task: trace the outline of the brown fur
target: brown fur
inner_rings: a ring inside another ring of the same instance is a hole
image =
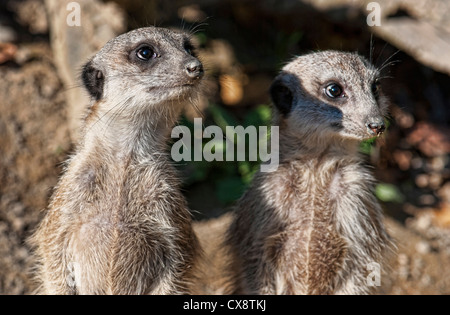
[[[230,280],[232,276],[231,270],[228,268],[231,262],[224,246],[224,236],[232,221],[233,217],[230,215],[225,215],[220,218],[202,222],[196,222],[194,225],[195,232],[200,242],[200,246],[205,254],[201,257],[195,283],[193,287],[193,293],[197,295],[224,295],[232,292],[231,284]]]
[[[108,43],[85,67],[83,77],[87,89],[95,99],[85,120],[83,137],[73,157],[68,161],[66,170],[54,194],[46,216],[32,240],[39,260],[38,276],[41,283],[40,294],[189,294],[197,258],[200,254],[199,246],[191,225],[191,216],[180,188],[177,172],[171,164],[167,151],[167,140],[187,99],[195,97],[199,90],[200,73],[194,78],[185,76],[186,64],[198,60],[186,51],[184,46],[189,40],[186,34],[156,28],[144,28],[121,36]],[[135,48],[143,43],[151,45],[160,53],[159,57],[147,62],[135,59]]]
[[[231,262],[223,271],[213,270],[223,278],[222,283],[227,283],[227,293],[248,294],[366,294],[373,291],[365,282],[369,274],[368,265],[372,263],[383,265],[385,252],[391,243],[382,223],[382,210],[373,193],[375,181],[357,152],[360,142],[382,132],[382,128],[374,129],[373,121],[380,126],[387,109],[387,103],[384,97],[374,90],[374,83],[379,74],[367,61],[357,55],[338,52],[322,52],[299,57],[287,66],[275,81],[272,90],[275,107],[274,125],[280,126],[280,166],[276,172],[257,174],[251,187],[238,203],[233,214],[233,219],[228,230],[221,238],[223,256],[221,260]],[[325,94],[326,88],[332,82],[341,84],[346,94],[333,100]]]

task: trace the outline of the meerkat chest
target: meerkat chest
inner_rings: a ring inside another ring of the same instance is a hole
[[[336,277],[342,269],[351,250],[356,248],[353,240],[358,238],[357,231],[365,231],[361,223],[366,219],[362,214],[366,212],[364,199],[367,189],[360,183],[364,182],[361,174],[354,172],[353,168],[331,168],[327,170],[310,170],[303,168],[298,173],[296,178],[286,182],[290,189],[283,188],[284,192],[291,191],[285,197],[283,206],[279,208],[287,219],[282,231],[278,236],[282,245],[278,253],[282,268],[275,273],[277,280],[277,292],[296,294],[332,294],[335,289]]]
[[[72,183],[63,188],[65,197],[67,196],[63,211],[70,215],[75,216],[80,224],[93,225],[104,230],[109,229],[126,228],[127,222],[134,226],[139,225],[143,222],[148,222],[147,217],[154,215],[160,210],[165,208],[164,200],[168,201],[166,197],[171,190],[170,182],[158,168],[151,165],[142,165],[103,163],[95,163],[95,161],[89,161],[76,168],[67,175],[67,182]],[[138,222],[137,217],[143,219]]]
[[[367,207],[368,201],[372,199],[373,195],[371,186],[372,180],[372,176],[357,164],[353,165],[352,164],[344,166],[331,166],[322,168],[302,169],[293,181],[295,186],[295,193],[293,197],[290,213],[294,216],[293,222],[298,222],[295,217],[297,215],[302,215],[311,219],[311,222],[322,222],[329,228],[333,227],[337,228],[340,224],[342,220],[348,220],[355,216],[360,215],[361,209]]]

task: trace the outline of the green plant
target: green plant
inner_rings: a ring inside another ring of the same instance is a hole
[[[223,206],[227,206],[240,198],[252,181],[260,166],[260,162],[247,161],[237,161],[236,156],[233,162],[210,162],[204,161],[190,162],[178,162],[178,166],[185,174],[184,188],[188,190],[190,186],[202,183],[206,183],[215,187],[215,197]],[[271,122],[271,108],[265,104],[252,109],[240,120],[230,111],[218,105],[212,104],[208,108],[206,120],[204,120],[204,128],[212,125],[220,127],[225,135],[227,126],[235,127],[240,126],[246,127],[251,126],[259,127],[262,126],[269,126]],[[180,125],[188,127],[193,135],[194,127],[194,123],[185,118],[180,121]],[[225,137],[222,142],[219,140],[214,143],[215,150],[220,150],[225,153],[224,147],[227,145]],[[210,139],[203,139],[203,147],[210,142]],[[248,154],[250,147],[247,140],[245,149]],[[240,139],[234,139],[236,144]],[[235,146],[235,156],[238,154]],[[260,141],[264,141],[268,139],[260,139]]]
[[[399,203],[403,203],[405,201],[405,197],[398,188],[394,185],[382,183],[376,186],[376,190],[375,193],[378,199],[383,202]]]

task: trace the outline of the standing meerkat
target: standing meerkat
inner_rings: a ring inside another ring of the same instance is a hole
[[[233,293],[256,294],[365,294],[372,292],[366,281],[374,263],[382,265],[384,253],[390,245],[390,240],[383,225],[382,210],[374,194],[374,178],[366,168],[358,152],[360,143],[364,140],[379,136],[385,131],[384,117],[387,111],[387,101],[381,93],[378,79],[380,74],[368,61],[356,54],[329,51],[306,55],[298,58],[286,66],[270,88],[275,110],[274,125],[280,126],[280,165],[276,172],[258,174],[249,190],[238,203],[230,226],[225,237],[233,276],[231,280]]]
[[[65,172],[56,189],[46,216],[32,239],[40,263],[38,275],[42,284],[40,293],[47,294],[187,294],[199,250],[198,243],[192,229],[191,216],[179,187],[180,183],[167,151],[167,143],[173,127],[186,103],[197,97],[200,92],[203,67],[193,51],[193,46],[187,34],[153,27],[133,31],[111,40],[82,70],[82,81],[93,100],[84,122],[83,135],[76,152],[68,162]]]

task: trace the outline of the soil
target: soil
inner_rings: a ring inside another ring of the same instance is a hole
[[[48,44],[39,43],[21,46],[17,53],[27,55],[20,65],[5,65],[0,67],[0,76],[2,80],[0,87],[0,135],[0,286],[0,294],[21,294],[30,293],[32,286],[30,280],[32,263],[30,259],[30,249],[25,242],[42,217],[52,191],[62,170],[62,163],[66,158],[71,146],[66,120],[64,91],[51,61],[51,51]]]
[[[7,1],[0,4],[0,33],[6,36],[4,41],[0,35],[0,94],[0,295],[32,294],[34,287],[32,276],[33,260],[27,240],[41,220],[53,190],[63,169],[63,164],[73,149],[67,115],[66,96],[68,88],[63,86],[55,67],[49,41],[47,24],[36,18],[35,14],[45,14],[40,0]],[[403,62],[389,74],[396,78],[396,83],[387,83],[393,103],[392,124],[388,137],[372,154],[378,179],[383,182],[395,185],[405,198],[401,203],[384,203],[387,215],[386,223],[397,246],[388,265],[389,269],[383,276],[379,294],[450,294],[450,210],[449,111],[450,96],[446,90],[450,81],[449,77],[425,67],[401,52],[397,57]],[[224,106],[230,106],[237,112],[268,99],[266,95],[257,92],[270,83],[270,79],[276,72],[280,57],[268,61],[256,53],[252,53],[254,42],[245,43],[245,38],[257,29],[248,20],[269,20],[287,33],[295,27],[285,16],[270,16],[270,10],[259,9],[251,12],[246,5],[237,4],[232,10],[225,10],[222,16],[211,8],[203,8],[207,16],[214,13],[225,35],[204,46],[205,55],[215,47],[230,59],[224,63],[226,69],[218,69],[216,99]],[[280,53],[284,57],[289,52],[297,53],[318,45],[324,49],[334,46],[323,42],[321,34],[332,30],[340,34],[332,40],[346,47],[360,47],[356,42],[370,40],[370,36],[343,24],[336,26],[321,14],[316,12],[325,26],[315,28],[315,33],[305,35],[301,45]],[[255,98],[227,101],[226,93],[220,94],[220,78],[227,75],[236,78],[239,90],[245,95],[255,95]],[[383,60],[397,50],[385,43],[376,43],[375,48]],[[226,23],[232,23],[244,28],[242,41],[232,40],[235,28]],[[279,42],[294,40],[283,36],[272,41]],[[201,204],[194,204],[196,210],[207,212]],[[265,23],[261,23],[269,32],[266,36],[274,36]],[[188,195],[191,205],[198,196]],[[192,191],[197,191],[203,196],[201,189],[192,186]],[[264,71],[255,71],[258,62]],[[217,34],[218,30],[211,26],[211,34]],[[205,13],[195,6],[194,13]],[[234,15],[228,22],[226,14]],[[247,82],[261,82],[254,85]]]

